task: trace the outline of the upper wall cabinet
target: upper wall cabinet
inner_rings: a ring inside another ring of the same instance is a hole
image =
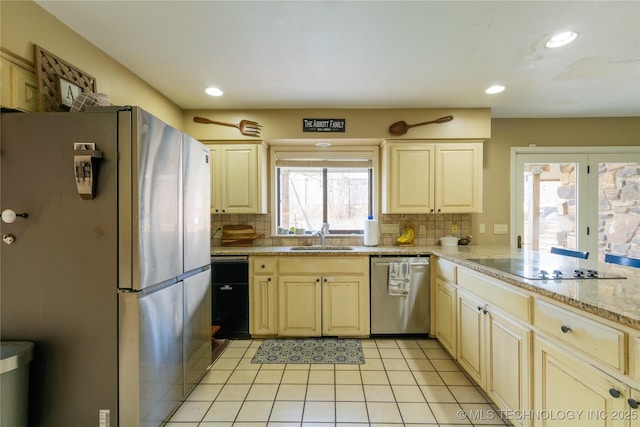
[[[483,143],[475,141],[448,143],[435,143],[424,141],[405,141],[396,140],[384,142],[382,152],[382,213],[469,213],[482,211]]]
[[[0,85],[0,103],[2,107],[27,112],[34,112],[38,111],[38,107],[37,84],[35,74],[32,68],[4,54],[3,53],[0,57],[0,72],[1,76]]]
[[[267,148],[264,143],[257,144],[207,144],[210,151],[211,179],[211,214],[236,214],[267,213],[267,187],[266,170]]]

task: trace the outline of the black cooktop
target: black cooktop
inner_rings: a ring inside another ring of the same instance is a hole
[[[474,262],[484,266],[531,280],[552,280],[575,279],[623,279],[625,278],[617,274],[599,272],[597,268],[586,262],[578,259],[559,255],[535,252],[528,252],[520,257],[514,258],[503,258],[469,259],[467,261]]]

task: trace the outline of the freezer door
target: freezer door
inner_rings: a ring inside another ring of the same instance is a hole
[[[120,191],[119,200],[120,229],[121,287],[140,289],[178,277],[183,271],[183,239],[181,189],[182,184],[181,169],[182,133],[139,108],[135,107],[130,111],[120,111],[119,116],[119,141],[121,166],[119,170]],[[125,271],[128,265],[131,271]]]
[[[184,279],[184,313],[185,317],[184,336],[185,382],[183,391],[185,396],[194,388],[205,373],[212,361],[211,324],[211,270],[210,269],[190,277]]]
[[[209,151],[207,147],[183,133],[183,171],[184,181],[183,186],[184,212],[183,216],[184,224],[184,271],[188,272],[196,268],[210,264],[210,231],[211,227],[210,208],[210,180]]]
[[[182,348],[183,336],[183,282],[178,282],[170,286],[153,288],[153,292],[125,292],[119,294],[120,319],[119,352],[119,405],[120,413],[119,426],[159,426],[175,409],[183,399],[183,352]]]

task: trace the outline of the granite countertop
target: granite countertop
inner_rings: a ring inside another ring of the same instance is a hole
[[[425,254],[434,255],[532,292],[542,295],[628,327],[640,330],[640,269],[618,266],[591,260],[579,260],[580,267],[593,268],[602,273],[609,272],[626,277],[625,279],[553,280],[529,280],[494,269],[468,260],[482,258],[513,258],[523,255],[520,250],[503,247],[479,246],[472,245],[453,247],[432,246],[412,247],[376,247],[354,246],[352,250],[315,251],[311,250],[296,251],[287,246],[265,247],[212,247],[212,255],[251,255],[276,256],[283,255],[316,256],[408,255]]]

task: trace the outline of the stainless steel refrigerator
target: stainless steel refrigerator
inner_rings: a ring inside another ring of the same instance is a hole
[[[138,107],[103,107],[77,113],[3,113],[0,117],[0,202],[2,211],[0,255],[0,339],[35,342],[34,358],[30,365],[29,426],[158,426],[171,414],[205,372],[211,361],[210,204],[209,154],[205,146]]]

